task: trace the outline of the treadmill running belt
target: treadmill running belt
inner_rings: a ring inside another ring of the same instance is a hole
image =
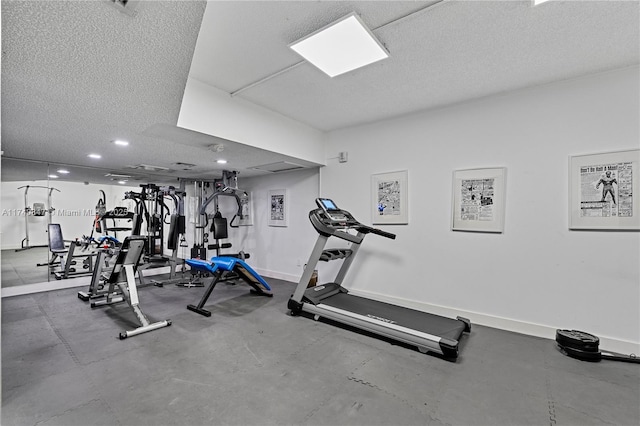
[[[345,293],[338,293],[319,302],[326,305],[385,322],[391,323],[425,333],[458,341],[465,329],[465,323],[459,320],[445,317],[387,303],[361,297]]]

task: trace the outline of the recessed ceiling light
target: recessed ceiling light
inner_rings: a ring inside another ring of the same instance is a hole
[[[129,144],[129,142],[124,140],[115,140],[112,142],[116,145],[121,146],[128,146]]]
[[[220,159],[216,161],[219,164],[226,164],[227,162],[227,160],[221,159]]]
[[[289,45],[289,47],[329,76],[333,77],[353,70],[389,57],[387,51],[364,24],[357,14],[353,13]]]
[[[69,174],[70,172],[68,170],[64,169],[58,169],[57,172],[61,174]]]
[[[93,154],[88,154],[88,157],[94,159],[100,159],[103,157],[99,154],[91,153]]]
[[[59,177],[56,175],[52,174],[47,176],[52,179],[56,179]]]
[[[127,183],[127,182],[126,180],[125,180],[118,181],[118,184],[122,184],[123,185]]]
[[[532,0],[533,2],[533,6],[535,6],[539,5],[548,1],[551,1],[549,0]]]

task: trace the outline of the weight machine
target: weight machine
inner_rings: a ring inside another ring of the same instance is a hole
[[[47,245],[31,246],[29,238],[29,221],[28,219],[30,215],[37,216],[43,216],[48,213],[48,224],[52,224],[52,214],[55,209],[51,205],[52,192],[55,191],[61,192],[61,191],[53,187],[33,185],[27,185],[16,188],[19,189],[25,188],[24,195],[24,201],[25,207],[24,211],[25,221],[25,237],[21,243],[21,248],[14,250],[17,252],[36,247],[47,247]],[[47,208],[45,209],[43,203],[34,203],[32,209],[29,205],[28,198],[28,193],[30,188],[39,188],[48,189],[47,202]]]
[[[174,279],[178,248],[184,241],[185,225],[183,200],[185,192],[170,186],[160,187],[154,184],[140,184],[141,190],[139,194],[132,191],[125,193],[125,199],[132,199],[136,202],[135,213],[137,217],[132,228],[132,235],[139,235],[144,237],[146,242],[144,249],[143,264],[139,266],[139,271],[156,267],[170,266],[170,279]],[[167,248],[172,251],[171,256],[165,256],[163,247],[165,235],[164,225],[169,225]],[[171,211],[164,200],[165,196],[171,198],[175,204],[175,214],[171,214]],[[143,280],[143,275],[139,273],[140,279]],[[155,285],[162,286],[161,282]],[[165,221],[168,216],[170,221]]]
[[[242,252],[230,254],[221,252],[221,250],[231,248],[233,244],[221,241],[228,238],[228,226],[235,228],[240,227],[235,221],[244,219],[243,207],[246,203],[248,196],[247,192],[238,188],[238,171],[223,171],[222,178],[214,181],[213,186],[213,193],[205,197],[207,183],[201,182],[195,182],[196,197],[199,201],[202,198],[194,224],[195,241],[201,241],[201,243],[195,243],[191,251],[191,258],[207,260],[207,250],[216,250],[216,256],[236,257],[242,260],[249,258],[250,254]],[[220,212],[218,200],[221,197],[233,197],[237,205],[237,209],[231,221],[227,222]],[[237,274],[230,270],[225,272],[225,277],[216,281],[229,281],[238,278]],[[202,274],[206,275],[206,271],[191,268],[199,278]],[[206,212],[211,203],[214,207],[214,212],[212,217]],[[207,227],[216,243],[208,244],[210,234],[206,232]]]
[[[94,268],[93,258],[97,255],[93,252],[89,253],[76,253],[76,248],[86,245],[83,241],[75,240],[68,241],[64,240],[60,224],[48,224],[48,246],[52,256],[48,264],[51,272],[57,280],[70,278],[75,276],[91,274]],[[82,270],[79,269],[79,260],[82,259]],[[70,246],[66,246],[65,242],[69,242]],[[37,266],[44,266],[44,264],[40,264]]]
[[[220,250],[232,247],[230,243],[220,243],[220,240],[228,238],[227,224],[227,220],[220,214],[218,202],[218,197],[222,196],[233,197],[237,204],[237,210],[232,219],[228,222],[228,226],[236,229],[240,226],[234,223],[235,219],[243,220],[243,210],[244,201],[248,196],[247,192],[237,187],[237,179],[238,173],[235,171],[223,171],[223,178],[214,182],[214,186],[215,192],[203,200],[198,213],[206,218],[208,224],[207,208],[213,202],[215,212],[213,218],[213,222],[210,228],[216,242],[215,244],[209,244],[206,248],[216,250],[216,256],[222,256]],[[240,257],[240,254],[224,254],[225,256]],[[248,255],[241,253],[248,258]]]

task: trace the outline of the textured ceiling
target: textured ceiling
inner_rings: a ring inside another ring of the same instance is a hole
[[[214,178],[226,167],[241,171],[241,177],[261,174],[251,167],[286,160],[309,168],[312,164],[234,142],[176,128],[183,92],[189,73],[198,80],[316,128],[327,131],[570,78],[639,64],[640,14],[639,1],[552,1],[533,8],[530,1],[209,1],[143,1],[136,4],[134,16],[122,13],[109,1],[2,1],[2,180],[38,180],[60,164],[71,165],[73,172],[67,179],[94,182],[105,181],[105,173],[131,174],[135,179],[167,183],[183,178]],[[391,58],[332,79],[300,59],[286,45],[355,10],[390,52]],[[152,172],[129,167],[143,164],[165,167],[168,171]],[[133,143],[123,150],[108,142],[123,137]],[[206,147],[220,142],[226,146],[224,153],[214,153]],[[94,150],[104,155],[97,164],[85,156]],[[218,166],[214,161],[224,154],[230,165]],[[186,168],[178,163],[194,164]]]
[[[296,2],[216,2],[209,5],[203,20],[203,30],[197,46],[191,71],[192,75],[223,90],[325,131],[383,119],[425,109],[440,107],[490,95],[637,64],[639,60],[640,14],[637,1],[552,1],[533,8],[531,1],[404,1]],[[357,13],[390,52],[391,58],[341,76],[329,78],[307,62],[286,70],[302,60],[286,45],[353,11]]]

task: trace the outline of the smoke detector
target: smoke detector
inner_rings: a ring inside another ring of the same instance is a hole
[[[136,9],[140,0],[106,0],[108,1],[121,12],[133,17],[137,14]]]

